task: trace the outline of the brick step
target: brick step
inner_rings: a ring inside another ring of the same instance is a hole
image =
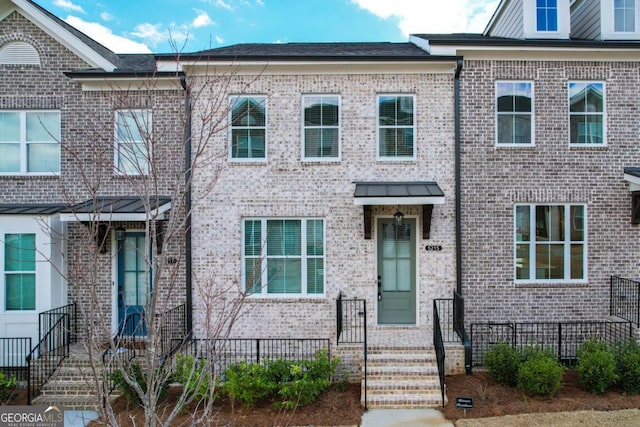
[[[368,408],[385,408],[389,409],[410,408],[429,408],[440,407],[442,404],[442,396],[438,391],[437,393],[412,396],[400,395],[367,396],[367,404]],[[364,405],[364,395],[362,398],[362,402]]]
[[[382,381],[376,380],[368,380],[367,385],[369,391],[376,390],[402,391],[406,390],[409,391],[416,390],[420,391],[427,390],[440,390],[439,380],[437,379],[426,381],[419,381],[407,379],[405,380],[400,380],[395,379],[391,380]]]
[[[384,355],[376,355],[368,358],[368,366],[389,365],[389,364],[398,365],[436,365],[436,358],[434,357],[432,358],[424,356],[416,355],[406,355],[402,357]]]
[[[33,400],[33,404],[36,405],[57,406],[61,408],[72,410],[98,410],[101,406],[97,395],[82,397],[84,396],[59,396],[61,395],[53,396],[48,396],[40,395]]]
[[[367,373],[369,377],[382,376],[391,376],[389,375],[404,377],[413,377],[436,376],[438,375],[437,366],[427,365],[429,366],[423,365],[418,366],[412,365],[401,365],[401,366],[389,364],[385,366],[384,365],[369,367],[367,369]]]
[[[435,355],[435,351],[431,348],[423,347],[416,347],[409,346],[405,347],[368,347],[368,355],[377,354],[388,354],[386,355],[403,354],[411,353],[418,354],[431,354]]]
[[[42,396],[68,395],[85,396],[96,396],[96,392],[95,385],[81,380],[77,381],[60,380],[56,378],[56,379],[50,381],[42,388],[41,393]]]

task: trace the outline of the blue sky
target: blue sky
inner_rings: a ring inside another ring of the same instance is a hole
[[[177,0],[36,0],[40,5],[117,53],[167,53],[177,51],[191,52],[239,43],[273,43],[327,41],[385,41],[398,42],[407,41],[410,33],[482,32],[500,0]]]

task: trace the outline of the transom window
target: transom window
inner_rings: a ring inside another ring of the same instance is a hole
[[[605,139],[604,119],[605,109],[605,98],[604,83],[600,82],[570,82],[568,87],[569,97],[570,144],[605,144]]]
[[[614,32],[636,32],[636,6],[635,4],[636,0],[614,0]]]
[[[36,282],[35,278],[36,262],[35,234],[4,234],[4,262],[5,284],[5,309],[8,311],[16,311],[35,310],[36,306]]]
[[[546,281],[584,281],[586,277],[586,207],[582,205],[516,205],[515,210],[515,281],[529,282]]]
[[[380,158],[387,159],[413,159],[415,156],[414,146],[415,140],[415,104],[413,95],[378,95],[378,154]]]
[[[249,219],[244,221],[243,276],[246,291],[253,294],[303,294],[311,295],[324,293],[324,221],[320,219]]]
[[[61,115],[59,111],[0,111],[0,174],[40,174],[56,174],[60,172]]]
[[[558,9],[557,0],[536,0],[536,29],[540,32],[547,32],[558,31]]]
[[[265,159],[266,115],[266,97],[262,96],[241,96],[231,98],[231,159]]]
[[[339,156],[339,108],[340,98],[336,95],[307,95],[302,97],[304,113],[303,122],[303,157],[308,160],[321,159],[337,159]]]
[[[120,110],[116,112],[116,139],[115,162],[117,172],[128,175],[144,175],[148,173],[152,142],[152,114],[150,110]]]
[[[496,141],[498,145],[533,145],[533,84],[530,82],[496,82]]]

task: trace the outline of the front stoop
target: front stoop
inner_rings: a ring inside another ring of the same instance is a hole
[[[442,405],[442,398],[438,374],[435,352],[433,348],[419,347],[375,347],[368,350],[367,403],[367,408],[434,408]],[[364,392],[365,386],[363,378],[361,400],[364,406]]]
[[[70,410],[99,410],[102,405],[96,387],[95,373],[88,356],[81,351],[72,351],[69,357],[63,361],[61,365],[41,390],[41,394],[33,399],[32,405],[56,406]],[[95,362],[101,365],[96,367],[100,381],[101,377],[100,371],[102,367],[100,362]],[[118,396],[112,394],[109,399],[113,401]]]

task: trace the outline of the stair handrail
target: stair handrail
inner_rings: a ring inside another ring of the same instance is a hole
[[[433,339],[437,365],[443,408],[445,405],[445,386],[444,382],[445,370],[445,350],[440,323],[440,319],[438,311],[437,301],[433,300]]]
[[[41,392],[42,388],[48,381],[56,370],[69,355],[70,340],[69,327],[70,315],[64,312],[60,317],[50,328],[33,348],[26,357],[27,369],[27,401],[30,406],[33,399]],[[35,379],[32,373],[32,367],[36,372]],[[37,360],[41,361],[36,364],[33,364]]]

